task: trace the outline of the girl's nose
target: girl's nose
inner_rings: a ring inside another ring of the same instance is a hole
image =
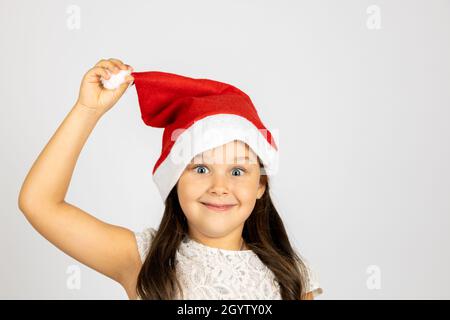
[[[216,175],[212,180],[212,184],[209,192],[220,195],[221,194],[225,194],[229,193],[228,183],[226,178],[222,176]]]

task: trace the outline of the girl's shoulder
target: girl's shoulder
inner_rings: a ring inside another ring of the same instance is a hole
[[[137,246],[139,253],[142,262],[144,262],[151,244],[151,242],[153,238],[157,231],[156,229],[151,227],[148,227],[140,231],[135,231],[134,233],[136,240]]]

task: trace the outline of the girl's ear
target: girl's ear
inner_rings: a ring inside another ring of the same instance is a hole
[[[265,172],[265,169],[259,157],[258,156],[258,161],[260,168],[260,175],[259,186],[257,194],[257,199],[261,199],[262,195],[263,196],[266,189],[266,186],[268,182],[268,177]]]
[[[262,195],[263,196],[266,189],[267,178],[265,176],[261,176],[261,177],[257,193],[257,199],[261,199]]]

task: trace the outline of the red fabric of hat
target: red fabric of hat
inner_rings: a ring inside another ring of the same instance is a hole
[[[153,169],[153,178],[159,189],[163,202],[175,184],[187,164],[193,157],[202,152],[222,145],[235,139],[240,140],[248,144],[264,163],[264,167],[273,173],[277,159],[278,148],[271,133],[263,124],[249,96],[237,88],[229,84],[208,79],[197,79],[171,73],[155,71],[133,72],[134,82],[137,93],[142,119],[146,125],[158,128],[164,128],[161,153]],[[174,150],[183,148],[184,156],[182,161],[174,161],[169,158]]]

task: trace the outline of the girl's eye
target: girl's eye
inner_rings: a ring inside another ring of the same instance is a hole
[[[232,172],[238,172],[239,174],[239,171],[245,172],[246,171],[240,168],[236,168],[232,170],[234,171]],[[239,176],[242,174],[237,175]],[[233,173],[232,175],[234,175]]]
[[[206,169],[206,167],[204,166],[197,166],[193,169],[196,170],[197,173],[201,173],[196,169],[203,168],[201,169]]]
[[[194,167],[194,169],[196,172],[197,173],[204,173],[204,170],[208,169],[206,168],[208,167],[201,165],[197,165],[199,166]],[[232,171],[232,175],[235,176],[241,176],[240,171],[243,172],[245,172],[245,170],[241,168],[234,168]],[[237,175],[235,174],[237,171]],[[197,170],[200,169],[202,170]]]

